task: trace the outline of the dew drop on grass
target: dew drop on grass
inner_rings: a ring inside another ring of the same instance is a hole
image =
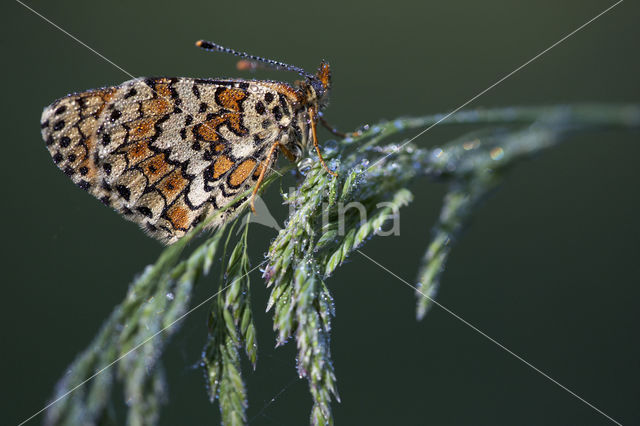
[[[307,174],[315,163],[316,161],[311,157],[307,157],[300,161],[298,165],[298,170],[303,176]]]
[[[325,142],[324,141],[323,147],[322,145],[324,155],[330,155],[338,151],[338,146],[339,146],[337,141],[332,139]]]

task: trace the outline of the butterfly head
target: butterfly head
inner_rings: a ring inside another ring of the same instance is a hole
[[[308,77],[309,84],[314,90],[320,108],[325,107],[328,103],[329,93],[331,85],[331,72],[329,64],[323,60],[316,74]]]

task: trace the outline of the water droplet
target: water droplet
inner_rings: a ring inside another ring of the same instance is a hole
[[[329,155],[334,153],[337,152],[339,146],[337,141],[332,139],[327,141],[323,144],[323,150],[325,155]]]
[[[501,160],[504,156],[504,151],[502,148],[498,147],[491,149],[490,154],[491,158],[496,161]]]
[[[173,292],[169,292],[166,294],[166,298],[169,300],[174,300],[175,296]]]
[[[480,146],[480,142],[479,138],[474,140],[463,143],[463,146],[464,150],[471,150],[476,148]]]
[[[298,165],[298,170],[302,175],[306,175],[310,170],[316,161],[310,156],[300,161]]]
[[[330,161],[328,165],[329,169],[335,172],[338,169],[339,163],[336,159],[334,159]]]

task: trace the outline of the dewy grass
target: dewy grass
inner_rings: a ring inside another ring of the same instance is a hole
[[[339,398],[330,352],[331,318],[335,315],[333,299],[325,282],[355,249],[362,246],[414,198],[408,188],[426,177],[449,186],[440,215],[418,271],[417,317],[422,320],[430,305],[422,293],[434,298],[449,254],[470,216],[488,192],[495,189],[506,176],[505,170],[523,158],[564,141],[568,135],[608,128],[637,129],[640,125],[640,105],[589,105],[518,107],[464,111],[454,114],[439,125],[474,124],[483,126],[483,130],[465,134],[442,146],[426,149],[405,141],[407,131],[425,128],[439,121],[444,115],[400,119],[369,126],[341,140],[324,144],[325,159],[340,175],[332,179],[313,155],[297,166],[305,179],[283,200],[293,208],[285,226],[270,245],[266,261],[252,267],[247,254],[249,225],[238,218],[198,241],[187,256],[183,255],[185,247],[196,238],[208,221],[164,251],[154,265],[147,266],[133,282],[123,302],[117,306],[89,347],[77,357],[59,382],[46,413],[46,424],[116,424],[113,392],[116,381],[122,384],[129,425],[152,425],[158,422],[162,402],[166,399],[164,373],[158,362],[169,338],[179,330],[180,320],[187,315],[194,284],[220,263],[219,291],[205,304],[210,308],[207,342],[203,342],[202,366],[210,399],[219,403],[223,425],[246,425],[247,391],[241,372],[241,353],[245,354],[255,369],[258,352],[251,303],[249,273],[261,265],[265,283],[271,290],[267,308],[272,312],[278,346],[295,339],[299,377],[307,378],[312,399],[310,424],[332,424],[331,401]],[[236,239],[232,231],[237,226],[245,227]],[[279,178],[273,173],[263,187]]]

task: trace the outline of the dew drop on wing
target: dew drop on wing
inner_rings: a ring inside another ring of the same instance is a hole
[[[166,298],[169,300],[174,300],[175,296],[173,292],[169,292],[166,294]]]

